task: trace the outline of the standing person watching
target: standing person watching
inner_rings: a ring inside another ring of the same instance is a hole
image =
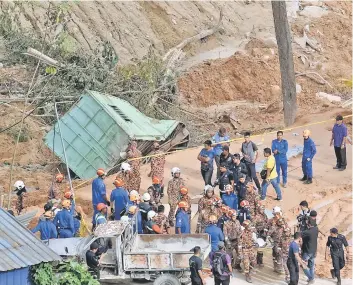
[[[219,241],[218,244],[218,250],[210,253],[210,262],[212,266],[212,272],[214,276],[215,285],[229,285],[230,283],[230,276],[233,276],[232,271],[231,261],[231,257],[226,253],[225,249],[225,245],[223,241]]]
[[[227,130],[223,127],[221,127],[217,133],[212,137],[212,146],[214,147],[215,159],[217,167],[217,178],[219,177],[220,173],[220,168],[219,170],[220,164],[220,156],[223,150],[222,148],[223,146],[227,146],[231,145],[229,143],[225,143],[221,144],[221,142],[228,141],[230,140],[230,138],[226,131]]]
[[[214,151],[212,147],[212,143],[209,139],[204,142],[204,147],[199,154],[197,158],[201,163],[201,172],[205,185],[210,185],[212,184],[211,179],[212,181],[213,169]]]
[[[305,274],[308,278],[308,284],[312,284],[314,283],[315,275],[315,259],[317,250],[318,228],[316,224],[316,221],[311,218],[309,218],[307,223],[308,229],[302,232],[302,242],[303,240],[302,249],[302,256],[303,260],[308,263],[307,264],[308,268],[303,270]]]
[[[331,269],[331,274],[333,279],[337,277],[337,285],[341,285],[341,283],[340,270],[344,268],[345,264],[344,250],[343,247],[345,247],[346,251],[347,259],[349,255],[348,245],[349,246],[345,236],[338,234],[338,230],[336,228],[332,228],[331,230],[330,228],[330,235],[328,238],[326,245],[329,249],[332,260],[333,269]]]
[[[194,254],[189,260],[189,264],[191,275],[191,284],[194,285],[205,285],[206,283],[204,280],[202,272],[202,261],[200,257],[201,252],[201,248],[199,246],[195,246],[193,250]]]
[[[344,171],[346,168],[347,163],[346,156],[346,146],[347,132],[347,128],[345,124],[343,122],[343,118],[340,114],[336,118],[336,123],[333,128],[332,131],[332,137],[330,142],[330,146],[334,145],[334,148],[337,161],[336,166],[332,168],[334,169],[338,169],[340,171]]]
[[[244,157],[243,159],[247,167],[248,171],[248,175],[250,179],[250,181],[252,180],[255,182],[257,189],[261,189],[260,184],[258,179],[256,175],[256,170],[255,166],[258,156],[258,149],[255,143],[251,141],[250,136],[250,132],[245,132],[244,136],[244,140],[245,140],[242,144],[241,150]]]
[[[272,143],[272,151],[274,155],[276,162],[276,170],[278,175],[277,178],[277,183],[280,184],[280,177],[281,171],[282,169],[283,183],[283,187],[286,188],[287,186],[287,169],[288,165],[287,156],[288,148],[288,144],[287,140],[283,139],[283,131],[278,131],[277,134],[277,139],[273,140]]]
[[[289,285],[298,285],[299,281],[299,265],[303,267],[303,269],[307,269],[305,262],[303,262],[299,255],[300,249],[300,244],[302,240],[301,233],[297,231],[294,235],[294,239],[291,243],[289,247],[288,257],[287,261],[287,265],[289,272],[290,276],[290,280],[288,284]]]
[[[300,179],[300,181],[304,181],[304,184],[311,184],[312,182],[313,174],[312,161],[316,153],[316,147],[314,142],[310,137],[311,133],[310,130],[305,130],[303,131],[304,145],[302,161],[302,170],[304,175],[302,179]]]

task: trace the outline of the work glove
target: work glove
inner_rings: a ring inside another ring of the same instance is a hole
[[[78,220],[81,221],[82,217],[82,216],[80,213],[76,213],[78,214],[74,217]]]

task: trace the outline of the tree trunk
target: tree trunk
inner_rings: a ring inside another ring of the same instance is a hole
[[[282,0],[272,0],[272,7],[274,22],[276,37],[278,48],[279,58],[280,64],[282,92],[283,98],[284,120],[285,126],[288,126],[294,123],[296,116],[297,111],[296,94],[296,88],[294,67],[292,50],[291,41],[291,32],[288,21],[287,17],[286,2]]]

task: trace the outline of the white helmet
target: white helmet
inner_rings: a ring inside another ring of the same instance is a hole
[[[275,206],[273,209],[272,213],[274,214],[278,213],[282,214],[281,208],[279,206]]]
[[[25,186],[24,182],[19,180],[20,181],[16,181],[14,185],[14,187],[18,190],[23,190],[21,189],[25,188]]]
[[[129,195],[139,195],[138,191],[135,190],[131,190],[129,193]]]
[[[151,210],[151,211],[148,212],[147,215],[148,220],[150,220],[158,214],[156,212]]]
[[[181,173],[181,171],[178,167],[174,167],[171,169],[171,173],[173,177],[175,175],[173,174],[180,173]]]
[[[122,222],[129,222],[129,217],[127,216],[122,216],[120,220]]]
[[[204,193],[206,194],[208,190],[214,191],[214,188],[210,185],[206,185],[204,188]]]
[[[124,162],[124,163],[121,164],[121,168],[119,168],[123,171],[130,171],[131,169],[131,167],[129,163]]]
[[[151,197],[149,193],[145,193],[142,195],[142,199],[145,201],[150,201]]]

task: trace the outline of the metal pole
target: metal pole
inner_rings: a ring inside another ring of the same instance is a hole
[[[57,121],[58,127],[60,133],[60,137],[63,150],[64,157],[67,170],[68,180],[69,178],[70,189],[73,194],[74,194],[70,173],[70,168],[69,170],[68,162],[64,145],[64,143],[61,130],[60,121],[57,109],[57,103],[54,104]],[[75,195],[73,195],[73,196],[75,200]],[[55,132],[55,129],[54,130]]]

